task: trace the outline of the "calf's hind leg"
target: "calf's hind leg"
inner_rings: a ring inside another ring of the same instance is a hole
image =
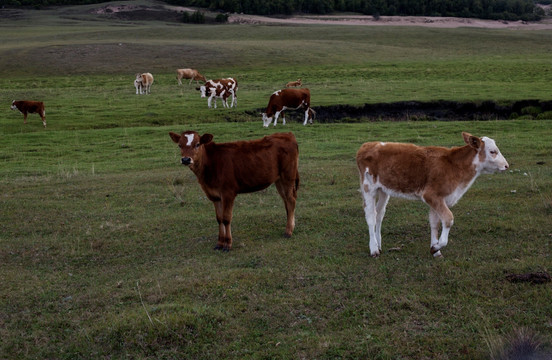
[[[297,190],[295,187],[295,180],[289,181],[290,180],[285,181],[281,179],[277,181],[276,180],[275,184],[278,191],[284,202],[286,210],[287,216],[287,221],[285,235],[287,237],[291,237],[294,230],[295,224],[295,211],[297,194]]]
[[[381,253],[382,245],[381,231],[382,223],[390,196],[386,193],[380,189],[378,189],[377,199],[376,206],[376,221],[375,232],[378,248]]]

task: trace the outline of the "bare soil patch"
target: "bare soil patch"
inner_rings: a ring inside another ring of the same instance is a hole
[[[533,30],[539,30],[552,29],[552,19],[547,19],[537,22],[493,20],[487,20],[470,18],[410,16],[383,16],[376,18],[372,16],[362,15],[322,15],[318,16],[306,15],[302,15],[287,17],[268,17],[255,15],[233,14],[229,17],[229,23],[250,24],[312,24],[335,25],[391,26],[418,26],[438,28],[455,28],[466,27],[500,29]]]

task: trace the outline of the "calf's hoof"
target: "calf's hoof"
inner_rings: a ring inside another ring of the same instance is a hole
[[[436,249],[435,247],[431,247],[430,251],[434,258],[443,258],[443,255],[442,255],[440,250]]]
[[[214,247],[214,250],[219,250],[223,252],[229,252],[231,249],[232,248],[226,245],[222,245],[218,244]]]

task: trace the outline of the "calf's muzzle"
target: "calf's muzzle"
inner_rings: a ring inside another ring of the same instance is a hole
[[[191,164],[192,163],[192,159],[188,157],[182,157],[181,159],[181,163],[182,165],[186,165],[186,166]]]

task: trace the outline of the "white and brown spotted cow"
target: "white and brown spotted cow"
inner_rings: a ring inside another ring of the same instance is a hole
[[[238,85],[237,81],[233,78],[224,78],[222,79],[210,80],[205,83],[206,84],[195,89],[200,91],[202,98],[208,97],[208,107],[211,108],[212,99],[214,101],[214,108],[216,108],[216,99],[218,98],[222,99],[223,107],[229,108],[235,106],[237,107],[237,97]],[[230,96],[232,99],[230,106],[228,105],[227,100]]]
[[[199,85],[199,81],[207,82],[205,77],[201,74],[199,72],[197,69],[185,68],[187,69],[178,69],[176,70],[177,74],[177,80],[179,85],[182,85],[182,79],[190,79],[189,85],[193,82],[191,81],[196,81],[196,84]]]
[[[287,88],[274,92],[271,96],[267,107],[265,113],[262,114],[263,124],[264,127],[268,127],[272,121],[273,116],[274,118],[274,126],[276,126],[279,115],[282,114],[282,121],[285,126],[285,117],[284,110],[291,109],[296,110],[300,108],[304,110],[305,114],[303,125],[306,125],[308,120],[312,124],[315,114],[314,110],[310,109],[310,92],[308,88],[295,89],[293,88]]]
[[[44,103],[39,101],[19,101],[13,100],[11,107],[12,110],[19,110],[24,116],[24,123],[27,124],[27,117],[29,113],[33,114],[34,113],[38,114],[41,117],[44,128],[45,126],[46,128],[45,111]]]
[[[423,147],[411,144],[378,142],[369,142],[362,145],[358,151],[356,157],[360,178],[361,193],[363,197],[365,216],[369,230],[371,256],[378,256],[381,251],[381,225],[390,196],[421,200],[430,206],[429,220],[431,227],[431,239],[430,250],[434,257],[441,257],[441,249],[447,245],[449,232],[453,223],[453,215],[449,208],[456,204],[480,174],[491,173],[508,169],[508,163],[497,147],[494,140],[487,137],[480,138],[464,132],[462,136],[467,146],[448,148],[431,146]],[[443,225],[440,238],[438,238],[439,222]]]

